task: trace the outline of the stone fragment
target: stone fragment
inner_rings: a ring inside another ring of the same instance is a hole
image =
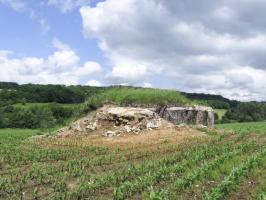
[[[103,136],[110,137],[112,137],[116,136],[116,132],[114,131],[108,131],[104,133]]]
[[[150,121],[150,122],[147,123],[146,126],[147,129],[154,129],[159,127],[158,124]]]
[[[131,128],[127,125],[124,127],[127,133],[130,133],[132,131]]]
[[[95,123],[90,123],[90,124],[86,126],[86,129],[90,131],[95,131],[97,128],[97,122],[93,122]]]

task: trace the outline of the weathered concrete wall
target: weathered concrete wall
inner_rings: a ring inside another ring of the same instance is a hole
[[[158,115],[166,120],[175,124],[179,124],[184,123],[190,125],[203,125],[209,127],[213,127],[214,125],[214,112],[212,108],[211,107],[195,105],[196,106],[186,106],[179,104],[156,105],[152,104],[141,104],[133,103],[131,104],[127,104],[123,105],[124,107],[145,108],[157,113]]]
[[[210,107],[201,106],[177,107],[159,106],[156,108],[151,110],[155,111],[159,116],[175,124],[180,124],[182,123],[196,125],[201,124],[208,127],[213,127],[214,125],[214,112],[212,108]]]

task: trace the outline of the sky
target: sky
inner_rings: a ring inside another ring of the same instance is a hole
[[[219,94],[231,99],[247,101],[251,100],[266,101],[266,0],[178,0],[75,0],[0,0],[0,81],[10,81],[22,84],[28,83],[105,86],[114,84],[173,89],[181,91],[202,93]]]

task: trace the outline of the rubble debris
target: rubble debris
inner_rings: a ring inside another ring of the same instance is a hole
[[[112,137],[117,136],[123,134],[139,134],[146,130],[150,130],[157,129],[163,126],[171,127],[175,125],[163,119],[157,114],[149,109],[143,108],[121,107],[116,106],[112,105],[106,105],[101,108],[81,119],[73,123],[68,127],[63,128],[58,131],[58,137],[67,137],[70,135],[79,135],[96,133],[108,137]]]

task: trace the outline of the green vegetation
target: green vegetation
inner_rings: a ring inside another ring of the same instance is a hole
[[[246,174],[250,173],[251,170],[259,165],[263,166],[263,162],[265,161],[266,155],[266,149],[264,148],[258,153],[252,156],[243,163],[238,167],[233,169],[229,175],[225,177],[223,181],[216,187],[212,189],[210,194],[206,193],[205,192],[206,197],[204,198],[214,200],[223,199],[226,195],[230,194],[230,192],[241,179],[241,177],[245,176]]]
[[[261,121],[266,120],[266,103],[250,102],[241,102],[237,104],[237,106],[230,109],[226,113],[223,117],[222,122],[226,123],[231,122],[250,122]]]
[[[106,90],[103,92],[93,97],[89,98],[87,102],[86,102],[88,107],[97,107],[103,104],[104,103],[110,102],[115,103],[121,105],[125,105],[144,104],[148,105],[163,104],[163,105],[168,104],[175,104],[179,105],[192,104],[192,101],[191,101],[187,99],[182,95],[178,92],[173,90],[166,90],[142,88],[122,87],[115,87]]]
[[[32,128],[49,129],[63,125],[75,118],[80,116],[85,112],[83,104],[86,98],[97,93],[102,91],[102,88],[91,87],[87,86],[74,86],[52,85],[38,85],[30,84],[20,85],[13,83],[0,82],[0,128]]]
[[[28,109],[34,107],[43,107],[58,106],[66,108],[73,108],[78,109],[84,105],[82,103],[78,104],[68,104],[52,103],[16,103],[18,104],[13,104],[14,107],[20,108],[24,108]]]
[[[42,103],[52,102],[63,103],[79,103],[84,102],[85,98],[85,96],[81,94],[80,93],[79,91],[74,88],[58,85],[35,85],[31,84],[23,85],[17,85],[13,87],[9,88],[3,87],[1,83],[0,84],[0,106],[4,106],[11,105],[17,103],[37,102]]]
[[[194,100],[201,101],[205,103],[215,109],[226,109],[226,110],[230,108],[235,107],[239,102],[232,100],[227,99],[223,97],[220,95],[216,95],[196,93],[183,93],[185,92],[181,93],[189,99]]]
[[[49,129],[57,125],[63,125],[67,122],[72,118],[78,117],[84,112],[84,108],[82,104],[75,104],[71,105],[67,104],[49,103],[28,103],[26,104],[18,104],[7,106],[0,108],[0,128],[34,128],[32,129],[38,128],[45,129],[43,130]]]
[[[227,111],[226,109],[214,109],[214,113],[215,121],[216,124],[220,124],[222,122],[223,118]]]
[[[222,124],[216,125],[217,128],[226,129],[228,129],[236,131],[240,133],[248,133],[253,131],[254,132],[258,134],[259,133],[266,133],[266,121],[262,122],[252,122],[238,123],[234,123]]]
[[[266,122],[223,124],[217,126],[220,130],[212,130],[210,135],[207,130],[208,137],[188,139],[178,143],[174,140],[151,141],[149,139],[146,143],[122,144],[110,142],[103,144],[103,138],[79,137],[65,139],[45,137],[41,139],[29,139],[29,137],[39,134],[37,130],[7,129],[0,129],[0,199],[114,199],[244,199],[261,199],[265,198],[266,150],[265,146],[266,138]]]
[[[221,120],[227,111],[226,109],[216,109],[214,110],[216,114],[217,113],[219,120]]]

